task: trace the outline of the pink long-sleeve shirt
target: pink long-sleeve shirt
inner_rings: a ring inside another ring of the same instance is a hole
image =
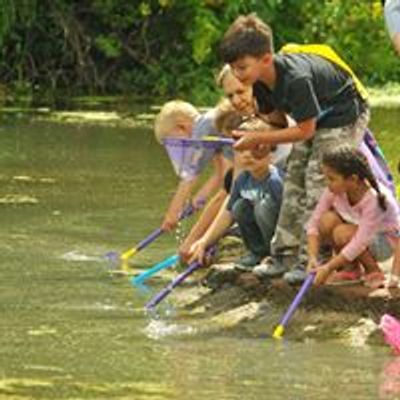
[[[386,235],[393,248],[394,247],[400,231],[400,211],[398,203],[391,193],[385,188],[380,186],[381,192],[385,194],[386,200],[387,210],[383,211],[379,206],[376,192],[372,188],[367,191],[358,203],[351,205],[346,194],[334,194],[327,188],[323,193],[310,219],[307,224],[307,235],[319,235],[318,225],[322,215],[329,210],[334,210],[344,221],[358,226],[356,233],[350,241],[340,252],[347,260],[352,261],[358,257],[369,245],[372,241],[377,233],[382,233]]]

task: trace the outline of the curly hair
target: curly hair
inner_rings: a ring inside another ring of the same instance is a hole
[[[358,149],[349,145],[341,145],[325,152],[322,157],[322,164],[332,169],[345,178],[355,175],[361,180],[366,180],[377,193],[379,207],[385,212],[387,208],[385,195],[381,192],[377,181],[364,154]]]

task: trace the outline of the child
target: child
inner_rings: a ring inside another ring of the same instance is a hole
[[[262,144],[294,143],[287,165],[282,206],[275,235],[272,244],[272,256],[268,263],[253,269],[259,277],[275,277],[285,273],[284,278],[290,283],[297,283],[304,280],[307,261],[306,236],[303,228],[323,191],[323,177],[320,169],[319,160],[321,153],[326,149],[343,142],[356,144],[360,143],[369,118],[368,106],[365,100],[366,92],[352,71],[334,52],[330,51],[328,57],[312,53],[321,46],[310,46],[310,50],[274,55],[271,29],[253,14],[246,16],[240,16],[231,26],[225,34],[221,44],[221,54],[224,61],[230,64],[236,76],[245,84],[252,85],[260,112],[268,115],[270,120],[283,120],[282,115],[287,114],[297,123],[293,126],[274,131],[254,132],[233,132],[240,140],[235,144],[236,149],[247,149]]]
[[[229,199],[212,224],[203,236],[192,245],[191,250],[192,259],[203,261],[205,250],[208,246],[216,242],[235,221],[238,223],[242,238],[249,254],[240,259],[239,263],[242,268],[251,268],[258,264],[262,259],[270,253],[270,242],[275,230],[282,197],[282,180],[276,168],[270,164],[270,151],[269,146],[263,146],[251,151],[247,150],[241,151],[237,155],[244,170],[234,182]],[[258,118],[241,124],[240,129],[250,129],[255,130],[272,128]]]
[[[390,35],[395,50],[400,57],[400,0],[386,0],[384,3],[384,12],[387,29]]]
[[[384,281],[384,276],[377,263],[389,258],[400,240],[400,214],[398,205],[392,194],[384,187],[378,184],[373,175],[366,158],[359,150],[349,146],[345,145],[329,150],[323,155],[322,164],[322,169],[327,181],[328,188],[324,191],[310,220],[307,227],[309,260],[308,269],[316,271],[315,285],[319,285],[325,282],[332,273],[338,269],[350,266],[350,270],[346,271],[346,275],[342,273],[342,278],[359,279],[360,275],[359,263],[364,267],[366,274],[364,280],[369,287],[380,287]],[[319,251],[322,244],[327,244],[333,247],[335,254],[327,261],[319,265]]]
[[[237,129],[241,122],[255,115],[262,119],[262,116],[257,113],[257,107],[251,86],[245,85],[238,80],[233,73],[229,65],[225,65],[221,70],[217,77],[217,85],[223,90],[225,97],[215,108],[215,112],[214,125],[217,131],[226,136],[231,136],[232,130]],[[230,185],[225,184],[209,202],[196,223],[180,247],[179,252],[182,260],[188,261],[191,245],[202,236],[216,216],[219,210],[223,204],[230,191]],[[272,152],[271,159],[273,164],[278,167],[280,173],[282,174],[286,164],[287,157],[291,150],[291,144],[281,144]],[[241,170],[240,164],[235,160],[234,171],[235,178]],[[232,179],[233,172],[231,171],[224,180],[226,184]]]
[[[179,253],[181,258],[184,262],[188,262],[190,258],[190,249],[195,241],[196,241],[204,234],[216,217],[219,211],[224,205],[224,203],[231,190],[234,173],[236,176],[241,169],[236,156],[234,162],[234,167],[230,168],[225,174],[224,179],[223,186],[212,198],[205,207],[200,216],[179,248]],[[218,132],[222,132],[223,136],[230,136],[231,131],[238,128],[242,121],[242,116],[231,106],[229,102],[223,101],[217,105],[216,110],[214,124]]]
[[[171,201],[161,226],[161,230],[170,231],[178,224],[179,216],[188,200],[202,170],[212,161],[214,165],[214,173],[206,182],[198,192],[192,202],[196,208],[209,197],[209,195],[221,186],[225,171],[231,166],[231,161],[227,160],[222,153],[209,149],[203,149],[196,150],[195,161],[187,165],[183,164],[171,159],[176,172],[180,179],[177,191]],[[211,110],[204,114],[200,114],[198,110],[191,104],[180,100],[176,100],[165,103],[156,118],[155,125],[155,136],[160,143],[165,137],[189,137],[201,139],[203,136],[214,135],[219,135],[214,126],[215,110]]]

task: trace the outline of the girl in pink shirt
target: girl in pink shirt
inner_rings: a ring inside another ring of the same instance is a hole
[[[398,204],[391,193],[377,183],[373,175],[366,158],[359,150],[346,145],[338,147],[324,154],[322,162],[322,169],[327,181],[328,188],[323,193],[307,225],[309,262],[308,269],[316,271],[315,284],[319,285],[324,283],[332,273],[338,269],[347,269],[354,278],[361,277],[360,264],[364,267],[365,273],[364,281],[374,287],[381,286],[384,281],[384,276],[377,262],[390,258],[395,248],[399,254],[400,244],[400,212]],[[321,244],[329,244],[334,251],[334,255],[326,262],[320,263],[318,259]],[[399,258],[397,254],[394,263],[392,273],[398,276],[400,272]]]

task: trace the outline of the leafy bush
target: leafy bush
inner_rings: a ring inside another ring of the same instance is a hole
[[[140,95],[168,97],[184,97],[198,103],[208,103],[217,99],[218,94],[215,88],[214,75],[220,66],[217,54],[218,44],[225,30],[238,15],[255,12],[273,27],[277,48],[286,42],[327,43],[333,46],[354,68],[364,82],[370,85],[400,80],[400,69],[385,30],[380,1],[364,2],[353,0],[248,0],[244,2],[240,0],[91,0],[19,0],[18,5],[12,0],[0,0],[0,43],[2,47],[0,62],[0,82],[9,86],[26,88],[27,93],[36,93],[39,99],[46,93],[66,92],[72,94],[105,94],[134,93]]]

